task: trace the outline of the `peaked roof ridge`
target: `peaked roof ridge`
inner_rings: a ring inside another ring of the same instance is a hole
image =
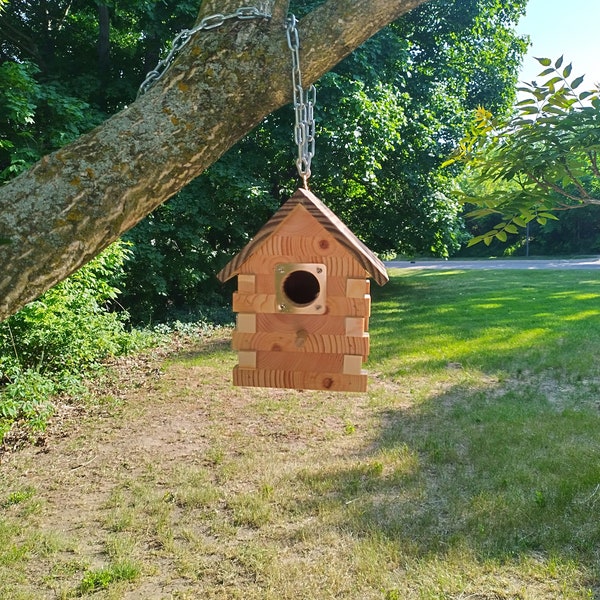
[[[254,237],[217,275],[218,279],[223,282],[238,274],[240,267],[280,226],[298,204],[302,205],[316,221],[342,245],[365,269],[379,285],[383,285],[389,280],[384,264],[320,199],[307,189],[299,188],[280,208],[273,216],[257,233]]]
[[[297,199],[297,203],[302,203],[312,216],[340,243],[351,253],[379,285],[384,285],[389,280],[386,269],[383,263],[348,227],[337,215],[309,190],[300,187],[289,200]],[[311,210],[311,206],[318,211]]]

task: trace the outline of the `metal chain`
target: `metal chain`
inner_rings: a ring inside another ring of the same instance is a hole
[[[295,126],[294,133],[295,141],[298,147],[298,157],[296,161],[297,170],[304,183],[304,187],[308,188],[307,182],[311,174],[311,161],[315,153],[315,132],[314,109],[316,102],[316,87],[312,85],[305,91],[302,86],[299,51],[300,47],[298,27],[298,21],[294,15],[290,15],[287,20],[287,41],[292,54],[292,77],[295,117]]]
[[[205,17],[193,29],[184,29],[173,39],[169,53],[165,58],[160,60],[154,69],[148,73],[144,81],[140,86],[138,92],[137,97],[139,97],[149,90],[164,74],[177,56],[189,41],[193,35],[200,31],[205,31],[217,28],[223,25],[226,21],[233,20],[267,19],[271,17],[267,2],[259,2],[259,6],[246,6],[238,8],[235,12],[228,14],[216,14]]]

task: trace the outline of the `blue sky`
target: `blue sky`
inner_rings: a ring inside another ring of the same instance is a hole
[[[521,19],[517,31],[523,34],[529,34],[532,44],[524,60],[519,81],[532,81],[543,68],[532,58],[535,56],[556,59],[563,54],[565,58],[566,63],[573,62],[573,76],[586,75],[583,86],[590,89],[596,82],[600,82],[600,0],[529,0],[526,16]]]

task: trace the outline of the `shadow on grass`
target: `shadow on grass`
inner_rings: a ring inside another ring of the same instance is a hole
[[[591,410],[555,410],[536,389],[525,385],[519,390],[480,389],[473,392],[459,386],[416,407],[405,409],[382,409],[380,435],[365,452],[325,469],[305,470],[299,476],[299,484],[305,487],[305,509],[313,513],[330,515],[334,525],[357,536],[383,538],[398,545],[405,555],[416,559],[436,555],[442,558],[453,550],[467,550],[480,560],[512,561],[534,555],[581,563],[589,573],[596,573],[600,553],[600,446],[598,442],[600,416]]]
[[[202,338],[190,349],[177,351],[174,361],[189,364],[193,364],[198,361],[205,361],[210,358],[209,362],[218,362],[226,359],[230,359],[231,349],[231,334],[229,330],[224,330],[223,332],[211,336],[207,338]]]
[[[598,411],[598,350],[600,346],[600,283],[594,274],[583,272],[455,272],[396,275],[385,288],[376,291],[371,329],[373,344],[369,368],[383,373],[370,392],[380,408],[376,440],[361,454],[346,457],[327,467],[304,470],[297,481],[304,488],[305,510],[328,517],[335,526],[356,536],[382,538],[396,544],[407,555],[417,560],[434,555],[443,559],[452,550],[466,550],[480,561],[518,562],[532,556],[581,565],[589,579],[584,585],[597,586],[600,555],[600,415]],[[429,390],[410,406],[398,395],[424,383]],[[447,365],[459,363],[460,376],[452,375]]]

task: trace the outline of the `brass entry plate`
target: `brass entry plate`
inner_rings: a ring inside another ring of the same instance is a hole
[[[281,313],[298,314],[326,314],[326,293],[327,273],[325,264],[315,263],[279,263],[275,268],[276,310]]]

